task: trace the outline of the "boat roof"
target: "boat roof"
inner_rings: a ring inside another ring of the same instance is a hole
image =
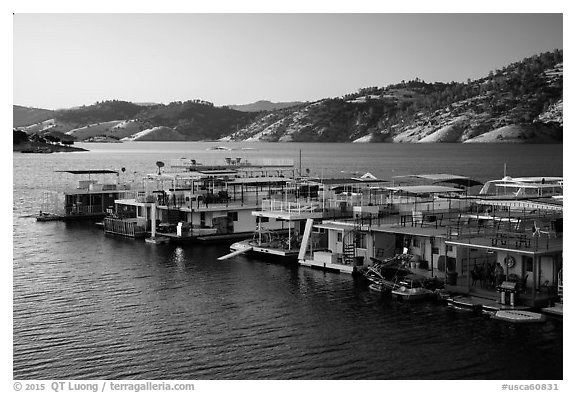
[[[413,178],[429,180],[434,181],[443,181],[459,179],[469,179],[469,177],[462,176],[458,175],[448,174],[417,174],[413,175],[403,175],[393,176],[396,178]]]
[[[453,187],[434,185],[410,185],[406,186],[402,186],[386,187],[387,190],[408,193],[414,194],[437,193],[442,193],[457,192],[462,193],[463,191],[462,189]]]
[[[317,183],[325,185],[349,185],[353,184],[355,185],[365,183],[388,183],[388,180],[376,179],[370,179],[348,178],[333,178],[329,179],[301,179],[306,180],[310,182]]]
[[[54,172],[59,172],[75,174],[116,174],[120,173],[117,171],[104,169],[100,169],[98,170],[57,170]]]
[[[539,177],[521,177],[511,178],[512,181],[527,182],[541,182],[542,180],[549,181],[562,181],[564,177],[559,177],[541,176]]]
[[[197,172],[202,174],[213,175],[228,175],[237,174],[238,172],[237,170],[233,169],[216,169],[208,170],[201,169],[197,170]]]
[[[282,183],[284,184],[289,183],[294,181],[290,178],[282,177],[260,177],[258,178],[236,178],[228,180],[228,184],[259,184],[278,183]]]
[[[415,179],[428,180],[434,183],[450,183],[468,187],[483,185],[484,183],[470,178],[465,176],[450,174],[445,174],[441,173],[439,174],[427,174],[405,175],[395,176],[395,178],[404,178]]]
[[[530,183],[518,182],[520,183],[514,182],[506,182],[502,183],[495,183],[495,186],[503,188],[513,188],[515,189],[519,187],[527,189],[536,189],[551,188],[555,188],[560,186],[559,184],[541,183]]]
[[[518,177],[514,178],[510,177],[505,177],[501,179],[496,179],[488,181],[487,184],[503,184],[507,183],[524,184],[551,184],[549,183],[558,184],[563,184],[563,177],[553,177],[541,176],[539,177]]]

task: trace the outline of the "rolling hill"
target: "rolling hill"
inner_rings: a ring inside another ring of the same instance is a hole
[[[465,83],[427,83],[418,79],[381,88],[375,87],[365,88],[342,97],[325,99],[313,103],[274,112],[261,116],[255,122],[222,140],[239,140],[329,142],[461,143],[468,142],[562,143],[563,75],[562,51],[530,57],[496,72],[490,72],[487,77]],[[478,137],[488,133],[483,139]]]
[[[194,141],[201,140],[294,142],[357,142],[420,143],[563,143],[563,52],[557,50],[530,57],[498,70],[490,71],[486,77],[463,83],[431,83],[416,79],[382,87],[367,87],[340,97],[322,99],[315,102],[272,103],[268,101],[260,101],[253,104],[219,107],[202,100],[179,101],[168,104],[137,104],[117,100],[98,102],[92,105],[67,110],[49,111],[14,106],[15,121],[26,122],[37,116],[38,122],[32,125],[18,127],[28,133],[59,132],[74,136],[78,141],[100,136],[129,141],[150,140]]]
[[[23,106],[13,105],[13,127],[22,127],[40,123],[46,120],[50,119],[54,116],[53,111],[44,109],[24,107]]]
[[[275,103],[265,100],[261,100],[250,104],[238,105],[228,105],[228,108],[243,112],[258,112],[271,111],[279,109],[290,108],[302,104],[302,102],[281,102]]]

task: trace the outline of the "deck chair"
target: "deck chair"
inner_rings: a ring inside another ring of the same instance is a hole
[[[544,292],[544,291],[549,294],[551,293],[552,288],[549,284],[549,280],[547,280],[542,284],[541,284],[538,291],[540,292]]]

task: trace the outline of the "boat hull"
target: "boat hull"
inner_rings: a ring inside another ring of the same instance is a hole
[[[434,293],[426,289],[422,290],[406,289],[402,290],[402,286],[401,288],[395,289],[391,291],[393,297],[400,300],[407,301],[419,301],[429,299],[431,299]]]
[[[518,310],[499,310],[491,317],[494,319],[501,320],[513,323],[540,323],[546,321],[546,316],[542,314],[528,311]]]

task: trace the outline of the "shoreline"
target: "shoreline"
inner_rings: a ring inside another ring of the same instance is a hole
[[[28,153],[41,153],[68,152],[77,152],[88,151],[87,149],[76,147],[45,143],[37,142],[25,142],[13,146],[13,152]]]

